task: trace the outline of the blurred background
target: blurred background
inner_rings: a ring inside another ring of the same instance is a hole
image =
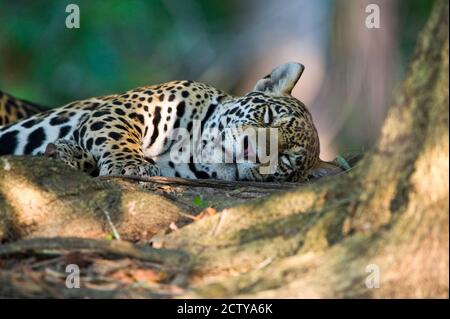
[[[215,0],[134,0],[14,1],[0,0],[0,89],[19,97],[50,106],[59,106],[73,100],[112,93],[118,93],[135,87],[179,79],[199,80],[237,95],[250,91],[257,81],[278,65],[292,60],[305,64],[306,70],[292,94],[308,105],[321,136],[321,159],[330,160],[338,154],[342,155],[365,152],[375,142],[395,89],[401,80],[413,51],[417,35],[428,17],[433,1],[423,0]],[[366,7],[370,2],[380,6],[380,29],[366,29]],[[66,29],[66,6],[71,3],[77,4],[80,9],[80,29]]]

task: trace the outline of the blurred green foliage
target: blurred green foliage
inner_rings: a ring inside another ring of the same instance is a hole
[[[417,36],[427,19],[433,5],[435,1],[425,0],[407,0],[405,1],[400,1],[399,6],[399,23],[401,31],[401,36],[399,37],[402,59],[403,60],[407,60],[412,54],[416,44]]]
[[[121,91],[146,84],[158,83],[172,79],[187,78],[195,79],[207,66],[206,60],[214,60],[214,52],[219,51],[236,32],[235,24],[242,23],[242,4],[237,0],[185,0],[181,1],[161,0],[108,0],[46,1],[0,0],[0,89],[30,100],[56,106],[75,99]],[[400,6],[402,56],[410,56],[417,34],[427,17],[433,1],[419,0],[401,0]],[[65,28],[66,6],[70,3],[78,4],[81,12],[81,29],[69,29]],[[252,5],[258,5],[259,1],[253,1]]]
[[[58,105],[74,99],[120,91],[137,86],[159,82],[188,74],[189,62],[184,57],[198,51],[197,55],[201,55],[200,48],[195,47],[199,33],[203,34],[213,41],[221,41],[233,19],[233,1],[213,1],[203,0],[178,2],[158,0],[145,1],[139,0],[112,0],[106,1],[94,0],[68,1],[7,1],[0,0],[0,85],[1,89],[29,99]],[[79,4],[81,16],[79,29],[66,29],[65,24],[66,14],[65,9],[69,3]]]

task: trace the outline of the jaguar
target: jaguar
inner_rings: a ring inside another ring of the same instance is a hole
[[[36,103],[31,102],[21,99],[15,97],[4,92],[0,91],[0,126],[6,125],[42,112],[47,108]]]
[[[326,174],[336,168],[319,158],[320,146],[318,134],[310,113],[305,104],[291,95],[292,90],[302,75],[304,68],[303,64],[291,62],[277,67],[269,74],[259,80],[251,91],[242,96],[234,96],[208,85],[190,80],[172,81],[163,84],[139,87],[123,93],[90,98],[73,102],[58,108],[38,113],[10,124],[8,118],[0,129],[0,155],[43,155],[60,160],[71,166],[82,170],[94,176],[126,175],[142,177],[149,176],[163,176],[195,179],[208,178],[235,181],[303,181]],[[248,129],[267,132],[249,141]],[[263,160],[268,148],[274,147],[275,153],[270,162]],[[199,148],[203,150],[200,160],[195,155]],[[223,154],[228,155],[231,160],[223,161]],[[238,153],[245,156],[243,161],[238,160]],[[247,161],[252,155],[254,160]]]

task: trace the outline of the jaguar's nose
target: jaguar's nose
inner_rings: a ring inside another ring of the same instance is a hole
[[[54,157],[56,153],[57,149],[55,144],[51,143],[49,143],[46,147],[44,154],[47,157]]]

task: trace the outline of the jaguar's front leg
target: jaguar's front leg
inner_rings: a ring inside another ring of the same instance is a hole
[[[138,141],[131,138],[127,138],[125,143],[119,143],[115,140],[107,139],[99,145],[96,145],[93,149],[93,154],[98,158],[97,163],[100,176],[111,175],[123,175],[143,177],[152,176],[158,176],[160,173],[159,167],[149,160],[145,159],[140,145]]]
[[[148,161],[140,154],[131,152],[125,148],[121,148],[113,152],[105,151],[98,163],[99,171],[100,176],[116,175],[144,177],[160,175],[160,171],[158,166]]]
[[[75,135],[75,139],[78,138],[83,148],[92,154],[96,160],[100,176],[111,175],[128,175],[141,177],[152,176],[156,176],[160,174],[159,168],[150,160],[145,159],[141,146],[141,137],[138,132],[143,129],[136,129],[137,124],[131,120],[124,118],[119,119],[109,112],[102,110],[102,116],[95,116],[96,113],[79,127],[78,131]]]
[[[57,159],[74,168],[79,169],[87,173],[92,175],[96,175],[97,169],[97,164],[93,156],[88,152],[87,152],[72,140],[63,139],[59,139],[54,142],[47,145],[45,152],[45,156]]]

